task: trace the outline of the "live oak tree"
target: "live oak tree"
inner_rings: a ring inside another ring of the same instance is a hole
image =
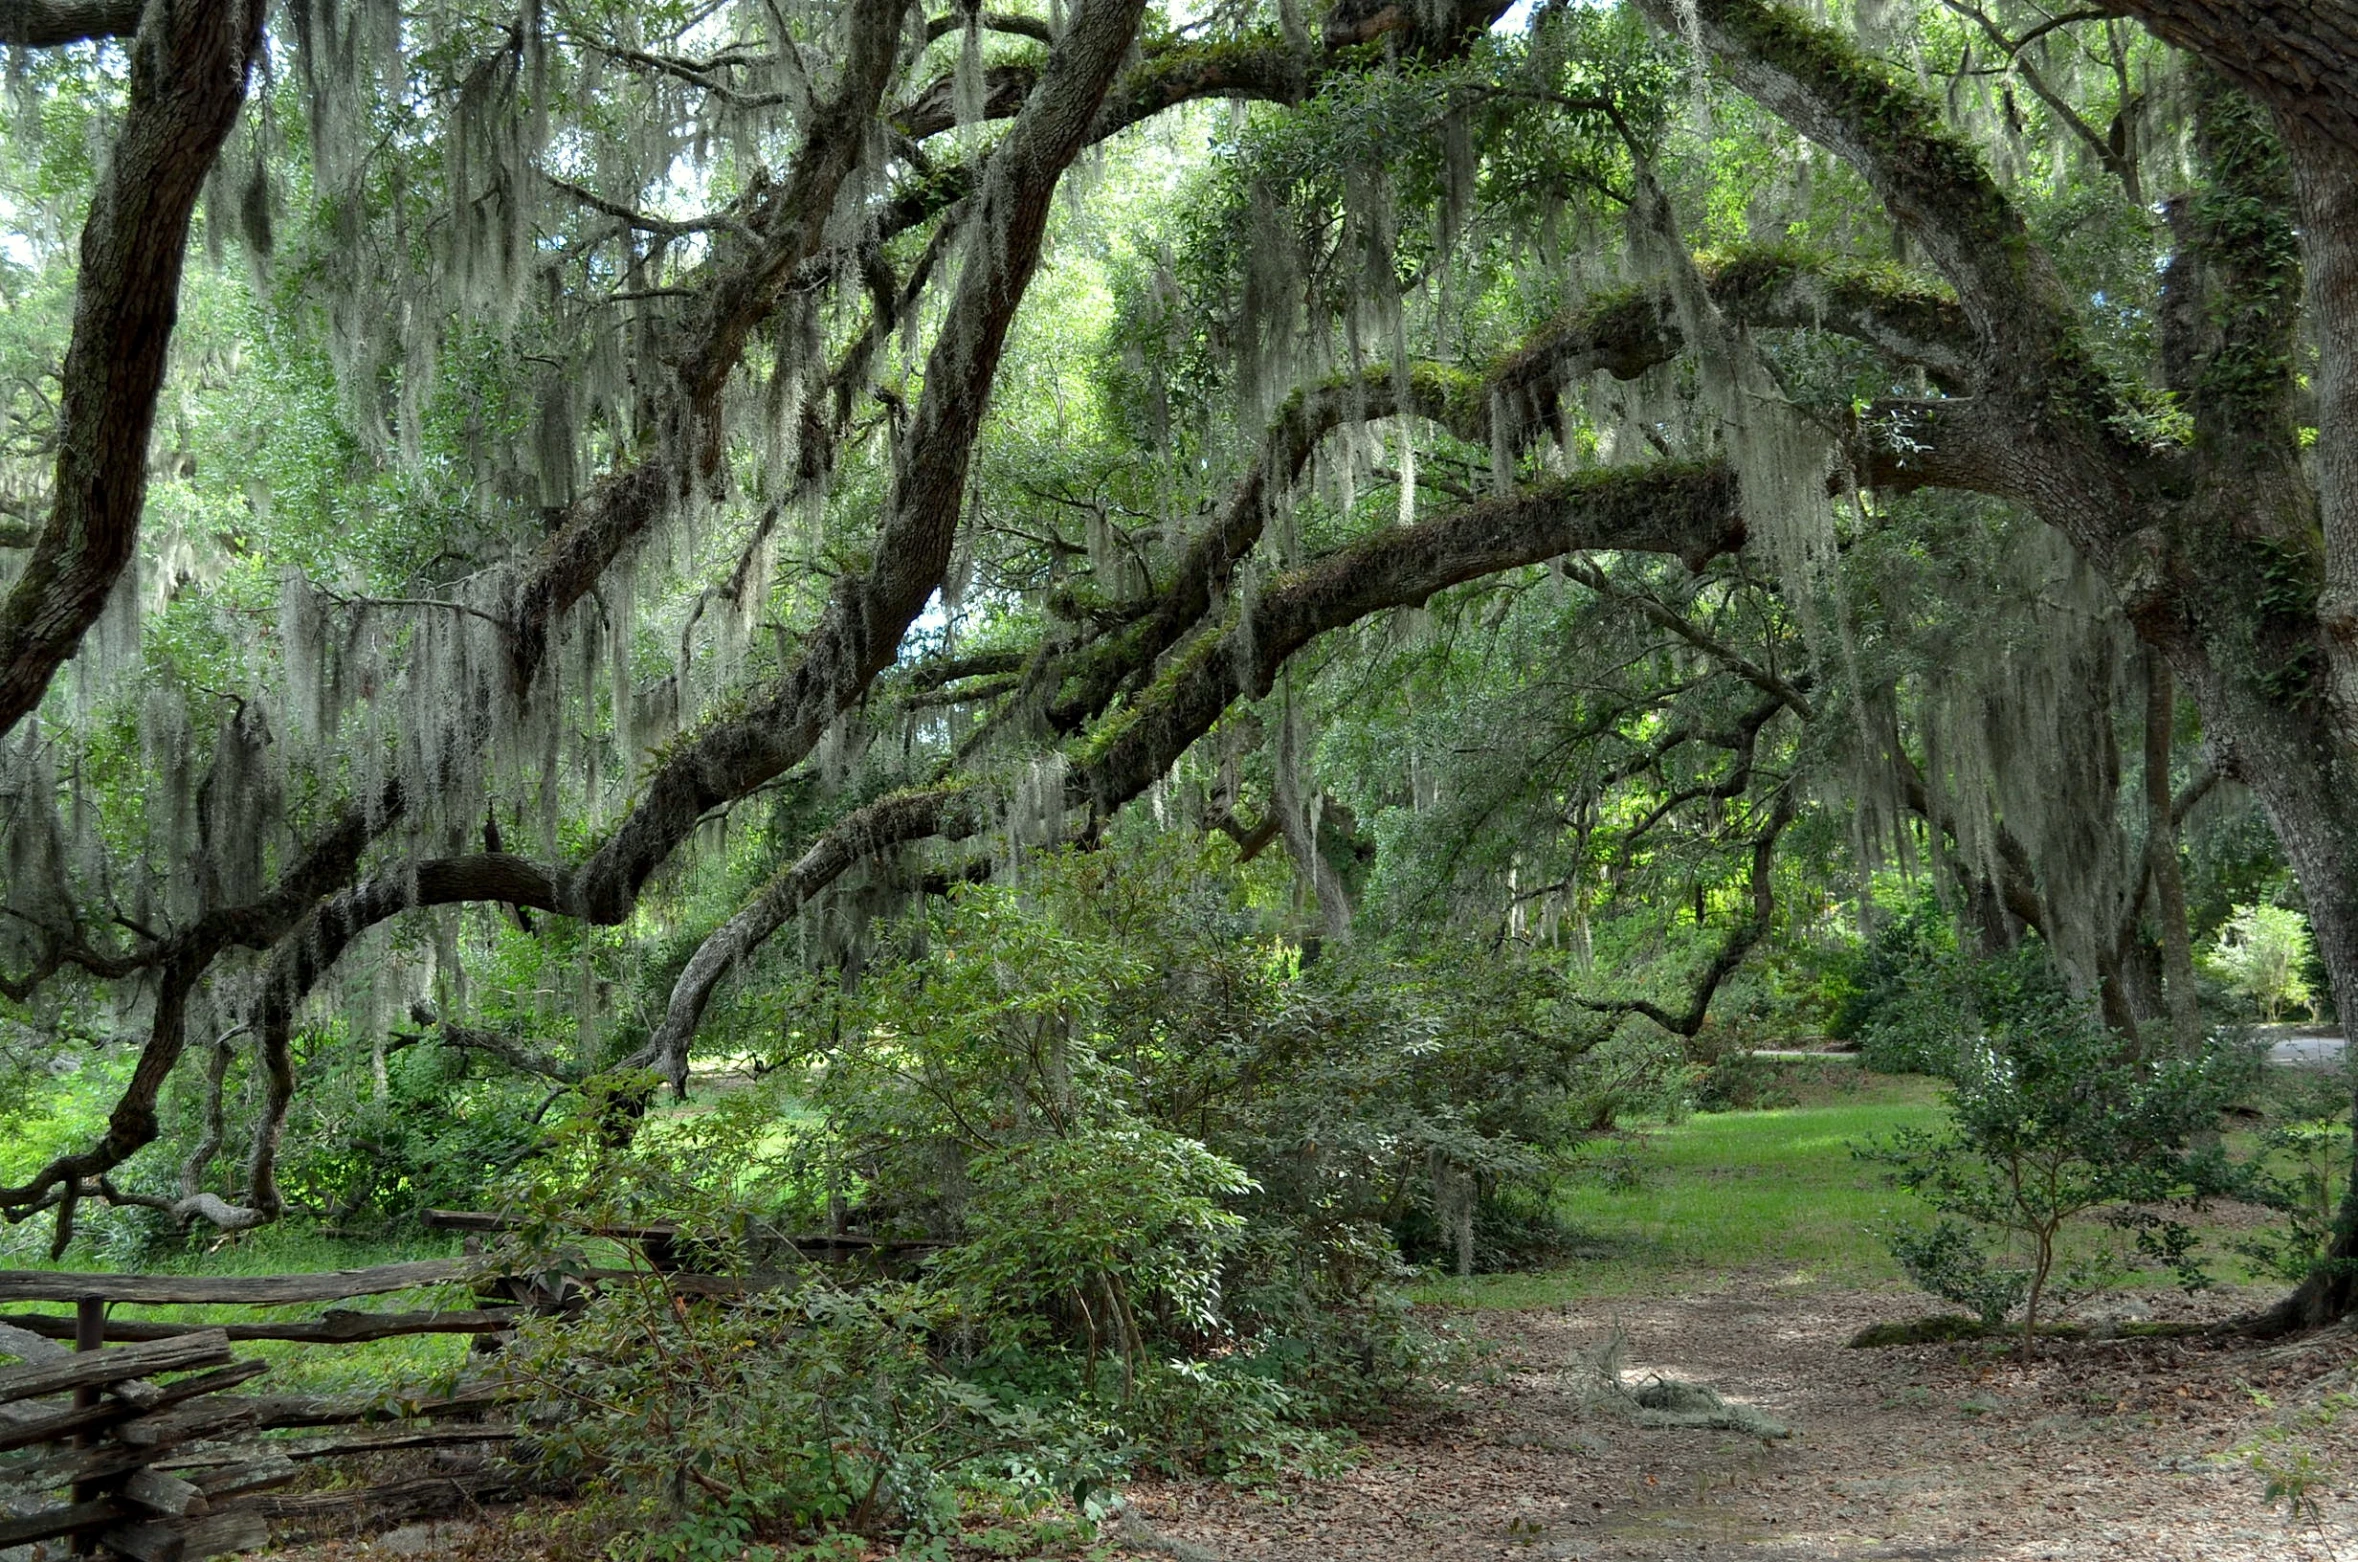
[[[2216,775],[2258,797],[2298,874],[2342,1012],[2358,998],[2358,788],[2349,783],[2358,473],[2358,184],[2339,15],[2279,6],[2117,6],[2135,22],[2007,4],[1802,9],[1752,0],[1540,8],[1515,32],[1493,4],[1224,8],[1183,26],[1126,0],[1009,13],[884,1],[710,8],[16,3],[0,8],[0,40],[26,51],[12,177],[9,503],[19,557],[0,622],[8,855],[5,997],[59,1036],[107,999],[145,1038],[104,1132],[0,1195],[11,1215],[130,1198],[230,1227],[273,1220],[300,1033],[336,982],[363,1028],[468,1026],[467,968],[498,929],[579,940],[585,1062],[654,1069],[680,1087],[715,995],[789,926],[861,917],[860,886],[923,890],[1183,792],[1199,823],[1292,855],[1324,938],[1354,927],[1353,819],[1398,796],[1493,850],[1447,866],[1460,908],[1557,939],[1629,863],[1687,887],[1715,938],[1675,997],[1597,986],[1592,1002],[1688,1034],[1776,917],[1777,849],[1798,818],[1838,808],[1863,859],[1923,840],[1994,938],[2036,926],[2125,1030],[2168,1010],[2183,1045],[2197,1023],[2173,830]],[[1339,681],[1470,620],[1534,636],[1541,592],[1577,656],[1498,707],[1547,760],[1484,809],[1413,742],[1328,777],[1321,735],[1363,718]],[[249,1046],[260,1095],[234,1187],[214,1182],[217,1131],[170,1198],[118,1186],[116,1171],[156,1139],[168,1080]],[[582,926],[679,946],[645,1015],[610,1015]],[[1099,246],[1121,314],[1095,341],[1039,305],[1064,253]],[[1216,143],[1153,197],[1121,186],[1168,124]],[[2278,1310],[2282,1326],[2345,1313],[2353,1271],[2329,1264]],[[2142,825],[2118,820],[2117,714],[2144,735]],[[1162,240],[1121,251],[1091,212],[1161,203]],[[1869,563],[1914,549],[1950,573],[1914,598]],[[2204,774],[2172,768],[2179,694],[2200,714]],[[2358,1257],[2350,1202],[2332,1256]],[[1955,596],[1978,577],[2008,611]]]

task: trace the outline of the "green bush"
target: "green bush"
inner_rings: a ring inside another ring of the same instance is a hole
[[[770,1300],[669,1297],[655,1284],[537,1329],[548,1458],[647,1510],[631,1534],[735,1535],[763,1545],[832,1528],[920,1533],[968,1502],[1070,1498],[1141,1464],[1244,1476],[1330,1464],[1353,1422],[1464,1368],[1464,1347],[1411,1316],[1393,1230],[1428,1232],[1441,1258],[1468,1196],[1478,1257],[1503,1262],[1548,1244],[1554,1157],[1594,1079],[1588,1021],[1543,968],[1332,948],[1308,971],[1187,844],[1035,860],[1020,884],[969,888],[868,964],[860,984],[781,980],[768,989],[770,1035],[758,1080],[687,1116],[652,1115],[626,1147],[588,1107],[520,1174],[518,1263],[557,1270],[589,1264],[598,1225],[670,1219],[698,1268],[781,1268],[779,1233],[827,1229],[933,1243],[926,1260]]]
[[[2263,1020],[2274,1023],[2289,1005],[2313,1009],[2313,993],[2307,973],[2316,956],[2307,920],[2301,913],[2276,905],[2237,905],[2222,928],[2207,963],[2230,991],[2254,1004]]]
[[[2334,1221],[2351,1179],[2350,1079],[2346,1068],[2320,1071],[2279,1070],[2271,1081],[2260,1138],[2253,1198],[2285,1215],[2284,1227],[2241,1238],[2233,1246],[2262,1273],[2296,1284],[2327,1258],[2335,1230]]]
[[[2127,1266],[2126,1253],[2101,1243],[2074,1258],[2061,1242],[2066,1226],[2090,1215],[2131,1241],[2140,1260],[2167,1267],[2190,1289],[2207,1284],[2185,1225],[2158,1212],[2156,1205],[2249,1189],[2250,1170],[2229,1161],[2214,1130],[2221,1113],[2252,1086],[2258,1061],[2249,1047],[2220,1041],[2198,1058],[2140,1062],[2124,1054],[2122,1040],[2081,1007],[2059,1000],[2033,1010],[1962,1049],[1946,1100],[1950,1121],[1942,1131],[1908,1131],[1858,1153],[1892,1167],[1892,1183],[1922,1198],[1938,1217],[1929,1229],[1904,1228],[1888,1234],[1893,1253],[1918,1285],[1995,1323],[2018,1309],[2027,1342],[2055,1291],[2087,1293],[2112,1282]]]
[[[1957,946],[1935,906],[1888,924],[1889,943],[1878,940],[1877,967],[1886,973],[1874,989],[1875,1001],[1850,1010],[1863,1063],[1873,1071],[1954,1077],[1967,1050],[1985,1033],[2041,1024],[2071,1000],[2045,945],[2033,935],[2011,949],[1990,956]]]
[[[516,1373],[534,1392],[526,1413],[534,1452],[548,1473],[576,1481],[625,1531],[624,1553],[653,1559],[697,1556],[716,1541],[733,1558],[750,1542],[779,1542],[831,1531],[893,1535],[937,1533],[957,1523],[964,1488],[1015,1484],[1048,1498],[1086,1488],[1105,1472],[1108,1437],[1082,1413],[998,1397],[942,1368],[934,1341],[955,1317],[953,1303],[930,1287],[880,1283],[849,1291],[819,1282],[786,1294],[718,1299],[683,1296],[652,1275],[638,1284],[607,1284],[578,1316],[528,1324],[514,1357]]]

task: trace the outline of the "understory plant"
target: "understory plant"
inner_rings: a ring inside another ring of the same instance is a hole
[[[1411,1216],[1446,1225],[1485,1203],[1537,1206],[1588,1048],[1546,976],[1504,965],[1471,982],[1443,964],[1332,950],[1310,971],[1216,872],[1167,845],[1038,859],[1017,883],[972,888],[879,935],[859,984],[781,978],[769,994],[771,1041],[756,1080],[687,1115],[649,1115],[624,1144],[594,1109],[517,1176],[515,1267],[562,1275],[614,1267],[600,1234],[662,1222],[672,1264],[754,1280],[713,1295],[649,1272],[534,1328],[529,1363],[542,1458],[638,1513],[632,1545],[672,1525],[768,1545],[836,1530],[904,1536],[946,1530],[978,1501],[1052,1508],[1081,1523],[1106,1485],[1143,1466],[1246,1478],[1333,1465],[1355,1423],[1463,1368],[1465,1348],[1411,1316],[1393,1229]],[[822,1270],[804,1257],[829,1234],[877,1242],[884,1262]]]
[[[2300,912],[2276,905],[2256,904],[2236,906],[2221,929],[2209,964],[2230,990],[2255,1006],[2264,1021],[2276,1022],[2289,1005],[2313,1010],[2314,995],[2306,972],[2313,955],[2313,944],[2307,920]]]
[[[2248,1046],[2216,1040],[2200,1056],[2140,1059],[2086,1008],[2062,999],[1961,1046],[1940,1130],[1907,1130],[1857,1152],[1890,1168],[1891,1184],[1916,1196],[1935,1216],[1929,1225],[1901,1225],[1886,1234],[1892,1252],[1916,1285],[1971,1310],[1992,1326],[2017,1313],[2026,1345],[2058,1293],[2085,1295],[2116,1282],[2138,1262],[2166,1269],[2189,1291],[2209,1284],[2190,1228],[2169,1209],[2250,1187],[2250,1168],[2231,1160],[2215,1131],[2221,1113],[2249,1090],[2257,1063]],[[2092,1224],[2108,1229],[2115,1241],[2067,1242],[2066,1233]]]
[[[2322,1264],[2347,1262],[2330,1258],[2337,1209],[2351,1179],[2350,1078],[2346,1062],[2344,1067],[2317,1071],[2284,1070],[2266,1102],[2255,1161],[2253,1198],[2283,1215],[2283,1226],[2240,1238],[2233,1247],[2261,1273],[2296,1283]]]

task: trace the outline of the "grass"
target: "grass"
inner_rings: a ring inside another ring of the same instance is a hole
[[[1743,1272],[1788,1285],[1874,1285],[1897,1281],[1900,1272],[1869,1229],[1907,1198],[1884,1185],[1879,1170],[1852,1157],[1849,1144],[1908,1127],[1933,1127],[1940,1118],[1937,1080],[1863,1074],[1853,1092],[1820,1103],[1773,1110],[1696,1114],[1680,1122],[1637,1125],[1590,1154],[1591,1168],[1560,1191],[1556,1210],[1581,1237],[1584,1248],[1563,1268],[1545,1272],[1431,1280],[1416,1287],[1418,1301],[1469,1308],[1535,1308],[1578,1299],[1709,1288]]]
[[[1862,1074],[1794,1079],[1804,1104],[1777,1109],[1695,1114],[1676,1122],[1637,1123],[1588,1147],[1579,1169],[1557,1193],[1554,1209],[1578,1239],[1572,1257],[1544,1271],[1425,1279],[1411,1290],[1420,1303],[1475,1310],[1549,1307],[1583,1299],[1716,1291],[1736,1285],[1902,1287],[1906,1280],[1876,1233],[1879,1227],[1925,1214],[1913,1197],[1887,1185],[1881,1168],[1854,1158],[1850,1146],[1904,1129],[1939,1127],[1941,1083],[1927,1077]],[[2208,1251],[2212,1275],[2229,1284],[2261,1279],[2227,1244],[2247,1229],[2193,1212],[2182,1216]],[[2148,1271],[2123,1277],[2129,1287],[2160,1290],[2172,1284],[2166,1272]],[[2074,1251],[2100,1237],[2094,1222],[2080,1222],[2066,1237]],[[2228,1135],[2230,1149],[2249,1154],[2257,1136],[2240,1132]],[[1941,1311],[1947,1304],[1919,1295],[1923,1311]]]

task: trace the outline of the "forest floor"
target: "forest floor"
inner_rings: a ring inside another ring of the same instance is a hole
[[[1598,1146],[1597,1175],[1577,1179],[1562,1212],[1591,1245],[1562,1269],[1423,1285],[1428,1315],[1472,1334],[1489,1352],[1476,1379],[1365,1437],[1348,1469],[1330,1478],[1288,1478],[1260,1491],[1212,1481],[1138,1483],[1123,1557],[1200,1562],[1351,1562],[1402,1559],[1659,1559],[1663,1562],[1946,1562],[2358,1562],[2358,1328],[2270,1346],[2234,1337],[2044,1341],[2028,1360],[1995,1342],[1852,1349],[1858,1329],[1940,1310],[1904,1284],[1871,1232],[1892,1196],[1852,1144],[1937,1117],[1931,1083],[1837,1073],[1797,1081],[1780,1110],[1720,1113],[1644,1128]],[[1792,1427],[1786,1439],[1639,1426],[1599,1399],[1594,1359],[1618,1333],[1626,1383],[1657,1375],[1706,1383]],[[408,1528],[377,1540],[285,1552],[289,1562],[374,1562],[390,1556],[493,1562],[535,1554],[532,1514]],[[2272,1285],[2185,1295],[2166,1289],[2109,1294],[2093,1313],[2196,1321],[2224,1318],[2275,1297]],[[2216,1244],[2259,1213],[2214,1207],[2204,1222]]]
[[[2028,1361],[1987,1342],[1855,1350],[1846,1343],[1860,1327],[1921,1312],[1920,1299],[1895,1289],[1794,1288],[1765,1273],[1727,1276],[1715,1290],[1486,1312],[1468,1321],[1496,1349],[1481,1380],[1391,1426],[1371,1429],[1349,1470],[1254,1491],[1215,1481],[1141,1482],[1127,1494],[1140,1520],[1109,1555],[1137,1562],[1514,1562],[1870,1562],[2358,1562],[2358,1330],[2338,1329],[2286,1345],[2204,1337],[2044,1343]],[[1702,1381],[1789,1424],[1793,1434],[1774,1442],[1722,1431],[1641,1427],[1595,1404],[1589,1361],[1617,1331],[1626,1342],[1625,1373]],[[503,1562],[536,1554],[534,1517],[489,1516],[281,1553],[284,1562]],[[2133,1297],[2164,1317],[2221,1316],[2271,1293],[2255,1290],[2188,1301],[2172,1293]],[[2315,1483],[2299,1509],[2268,1497],[2269,1472],[2309,1470]],[[957,1548],[961,1560],[1009,1554]]]
[[[1499,1349],[1491,1382],[1465,1389],[1448,1408],[1369,1435],[1357,1466],[1339,1477],[1256,1494],[1209,1482],[1146,1484],[1130,1494],[1144,1519],[1189,1562],[1349,1562],[1390,1558],[1675,1559],[1680,1562],[1863,1562],[1867,1559],[2053,1559],[2057,1562],[2267,1562],[2358,1558],[2358,1505],[2347,1476],[2358,1464],[2358,1332],[2339,1330],[2285,1347],[2198,1338],[2046,1342],[2029,1361],[1982,1343],[1853,1350],[1846,1343],[1861,1326],[1921,1311],[1920,1300],[1892,1290],[1789,1289],[1767,1273],[1682,1295],[1483,1314],[1477,1327]],[[1706,1382],[1792,1426],[1791,1437],[1773,1442],[1722,1431],[1643,1428],[1593,1405],[1587,1361],[1617,1329],[1626,1338],[1626,1371]],[[2265,1467],[2314,1471],[2313,1509],[2268,1501]],[[2173,1295],[2146,1297],[2160,1316],[2221,1315],[2268,1292],[2187,1301]]]

